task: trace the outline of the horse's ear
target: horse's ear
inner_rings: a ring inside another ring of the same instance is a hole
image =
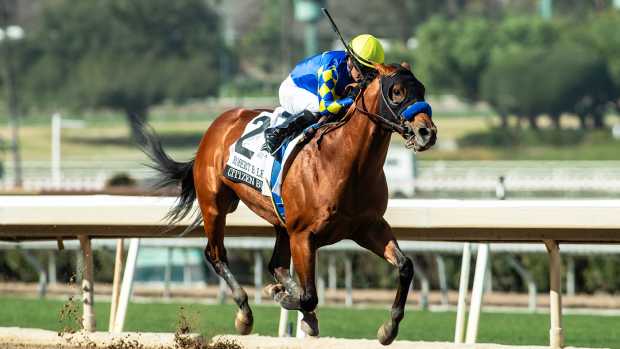
[[[400,65],[404,68],[410,71],[411,71],[411,65],[407,62],[402,61]]]
[[[389,65],[379,64],[374,64],[376,70],[378,71],[379,75],[388,75],[394,72],[397,69],[394,67]]]

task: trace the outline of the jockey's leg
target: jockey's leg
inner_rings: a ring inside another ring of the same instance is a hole
[[[300,113],[293,115],[288,118],[281,124],[265,130],[265,146],[262,148],[273,154],[279,149],[285,139],[289,137],[297,134],[320,119],[320,114],[311,112],[307,110],[305,110]]]
[[[316,95],[309,91],[297,86],[290,75],[281,83],[279,90],[279,102],[283,109],[292,115],[282,124],[278,127],[272,128],[265,131],[266,142],[263,148],[273,154],[278,150],[284,140],[291,135],[301,131],[316,122],[319,118],[318,114],[319,108],[319,101]]]

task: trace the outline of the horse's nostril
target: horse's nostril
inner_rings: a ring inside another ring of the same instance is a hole
[[[421,137],[426,137],[430,135],[430,130],[427,128],[422,127],[424,128],[418,128],[418,132]]]

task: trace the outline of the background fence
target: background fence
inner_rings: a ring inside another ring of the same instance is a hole
[[[388,156],[386,171],[392,194],[400,196],[411,196],[417,191],[495,192],[499,178],[504,177],[506,190],[515,192],[532,191],[554,192],[558,191],[574,195],[580,192],[585,196],[595,196],[599,195],[615,197],[620,196],[620,161],[444,161],[414,160],[413,155],[407,151],[403,152],[401,148],[393,147]],[[52,179],[52,170],[50,161],[26,161],[23,165],[25,190],[48,190],[52,189],[75,190],[102,190],[109,179],[116,175],[125,174],[138,181],[147,181],[156,173],[139,161],[112,161],[100,162],[83,160],[85,161],[63,161],[61,168],[61,181],[59,186]],[[13,182],[11,165],[7,164],[5,175],[0,181],[0,188],[9,189]]]

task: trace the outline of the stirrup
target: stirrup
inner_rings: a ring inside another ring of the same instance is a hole
[[[272,149],[267,141],[267,139],[263,145],[262,144],[261,150],[265,151],[275,156],[275,155],[286,142],[288,139],[289,141],[290,136],[285,136],[282,140],[276,143],[275,144],[275,149],[272,150]]]

